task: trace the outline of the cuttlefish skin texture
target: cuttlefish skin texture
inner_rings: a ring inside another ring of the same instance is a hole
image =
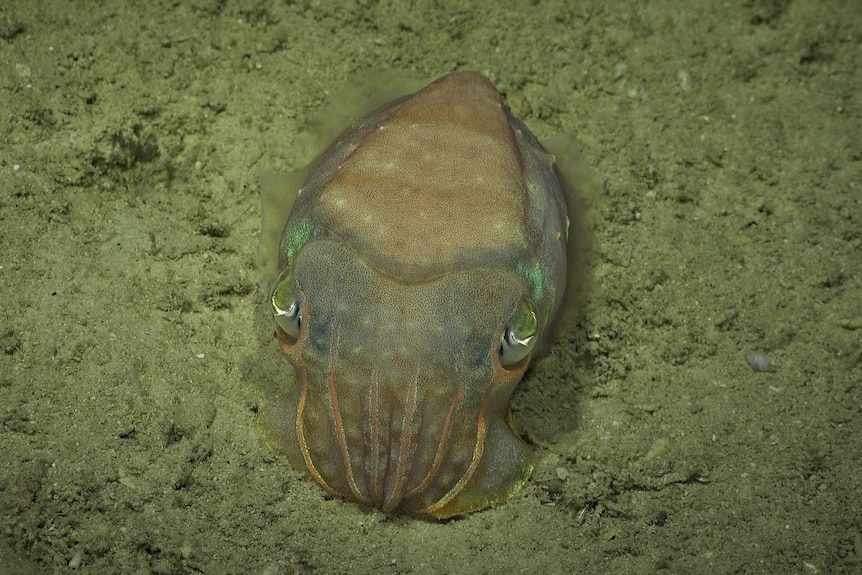
[[[558,312],[565,291],[567,220],[565,200],[554,171],[553,160],[521,122],[511,116],[493,85],[480,74],[463,72],[447,75],[414,94],[395,101],[348,129],[315,161],[290,213],[279,247],[279,274],[272,296],[280,344],[296,374],[281,398],[264,411],[260,425],[269,446],[287,455],[295,469],[305,469],[326,491],[391,512],[397,510],[443,518],[506,501],[525,484],[534,467],[533,450],[514,431],[508,401]]]

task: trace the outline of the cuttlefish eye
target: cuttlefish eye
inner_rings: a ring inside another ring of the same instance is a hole
[[[298,338],[300,333],[302,318],[302,314],[299,300],[295,300],[285,309],[274,306],[273,312],[277,324],[287,335],[294,339]]]
[[[530,303],[525,301],[521,303],[511,317],[500,338],[499,351],[499,361],[503,368],[510,369],[527,357],[534,348],[538,329],[537,319]]]
[[[294,287],[290,277],[283,273],[284,277],[280,277],[273,291],[271,301],[273,314],[277,324],[288,337],[295,340],[299,338],[302,322],[302,305]]]

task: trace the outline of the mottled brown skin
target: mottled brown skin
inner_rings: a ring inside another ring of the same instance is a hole
[[[447,517],[503,502],[523,486],[534,468],[532,449],[515,434],[507,402],[530,362],[530,355],[512,365],[500,364],[501,338],[520,308],[533,310],[538,325],[534,339],[541,342],[560,306],[566,283],[566,205],[549,156],[521,122],[510,116],[494,86],[480,74],[466,72],[447,75],[409,97],[395,101],[342,134],[314,164],[288,219],[280,246],[279,276],[272,297],[278,306],[295,299],[302,311],[301,327],[294,336],[279,328],[279,341],[296,374],[282,397],[265,411],[260,424],[268,442],[331,493],[381,508]]]

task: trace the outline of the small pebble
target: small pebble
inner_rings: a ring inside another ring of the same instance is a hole
[[[758,351],[751,351],[747,353],[746,358],[751,368],[758,372],[766,372],[774,370],[774,365],[764,352]]]
[[[686,92],[690,91],[692,84],[692,80],[691,76],[689,72],[685,70],[678,70],[676,76],[682,91]]]

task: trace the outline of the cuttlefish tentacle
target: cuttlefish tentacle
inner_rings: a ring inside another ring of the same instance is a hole
[[[382,508],[383,512],[390,512],[400,503],[404,489],[405,475],[410,462],[409,457],[413,441],[412,426],[416,414],[419,373],[418,369],[407,394],[408,400],[403,413],[401,425],[401,436],[398,442],[398,452],[394,475],[393,485],[383,502]]]
[[[329,363],[327,374],[327,379],[329,398],[335,430],[335,434],[349,488],[356,499],[363,502],[368,502],[368,498],[363,494],[356,484],[351,457],[346,436],[338,399],[338,393],[336,387],[336,366],[338,358],[340,328],[336,324],[333,329],[333,334],[330,346]]]
[[[303,418],[308,397],[308,386],[304,378],[300,378],[303,382],[299,385],[300,391],[299,401],[297,408],[295,425],[296,431],[297,443],[302,457],[309,472],[316,481],[327,491],[337,495],[337,490],[330,486],[326,480],[317,468],[313,461],[308,443],[306,439]]]
[[[381,452],[380,425],[379,384],[379,373],[376,364],[372,370],[369,388],[369,401],[370,453],[370,491],[375,500],[381,500],[383,491],[382,483],[380,458],[375,455]]]
[[[419,484],[406,494],[406,497],[410,497],[425,490],[435,477],[439,471],[449,442],[452,424],[457,409],[465,393],[465,384],[462,380],[459,384],[458,389],[450,404],[433,462],[424,479]]]

